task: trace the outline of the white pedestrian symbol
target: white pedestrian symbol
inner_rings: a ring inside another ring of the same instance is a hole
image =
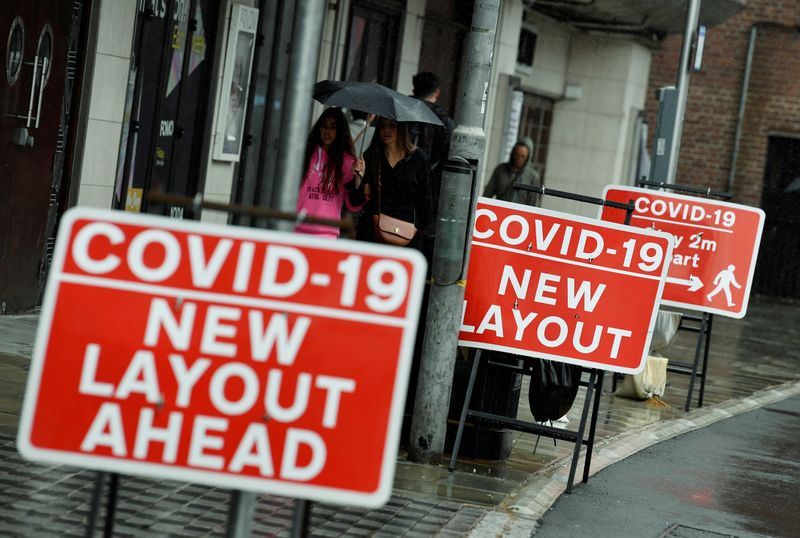
[[[725,269],[719,272],[719,274],[715,277],[713,282],[716,286],[713,291],[708,294],[707,297],[709,301],[717,294],[721,291],[724,291],[728,307],[734,307],[735,305],[732,300],[732,298],[730,286],[733,285],[736,289],[741,289],[741,285],[736,280],[734,276],[735,266],[731,264]]]

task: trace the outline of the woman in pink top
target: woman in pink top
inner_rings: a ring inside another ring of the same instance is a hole
[[[348,122],[339,108],[328,108],[322,113],[312,129],[307,140],[305,156],[306,170],[298,197],[297,213],[333,220],[340,220],[343,204],[352,211],[359,211],[368,200],[361,185],[364,166],[363,160],[356,159]],[[294,230],[298,232],[333,238],[339,237],[339,228],[320,224],[300,223]]]

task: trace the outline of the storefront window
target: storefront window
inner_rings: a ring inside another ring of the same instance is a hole
[[[394,83],[395,71],[395,59],[397,55],[397,46],[401,9],[389,1],[380,4],[369,2],[360,2],[353,5],[349,33],[349,38],[344,79],[352,81],[376,82],[392,87]]]

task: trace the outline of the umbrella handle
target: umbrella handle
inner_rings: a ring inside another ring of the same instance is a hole
[[[372,113],[369,113],[366,122],[365,127],[361,134],[365,134],[363,133],[369,128],[376,117],[376,114]],[[365,141],[366,137],[364,136],[361,143],[360,154],[361,154],[361,158],[363,158],[363,148]]]
[[[356,136],[354,140],[355,145],[360,139],[361,141],[360,147],[358,153],[359,158],[363,158],[364,144],[366,139],[365,134],[367,130],[370,126],[372,122],[375,118],[375,114],[370,113],[367,118],[366,123],[364,127]]]
[[[360,139],[361,141],[358,153],[359,157],[359,158],[363,158],[364,145],[365,143],[366,136],[364,136],[366,132],[369,127],[368,123],[357,136],[357,140]]]

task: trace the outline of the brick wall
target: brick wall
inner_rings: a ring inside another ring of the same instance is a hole
[[[785,133],[800,136],[800,32],[794,29],[800,24],[800,0],[748,0],[744,10],[721,25],[708,29],[701,73],[692,73],[681,148],[677,182],[726,191],[730,167],[750,31],[753,24],[757,24],[758,34],[754,55],[743,129],[734,183],[734,201],[756,206],[760,204],[769,133]],[[651,69],[647,105],[648,121],[654,133],[658,103],[654,95],[657,88],[676,83],[682,35],[671,35],[654,55]]]

